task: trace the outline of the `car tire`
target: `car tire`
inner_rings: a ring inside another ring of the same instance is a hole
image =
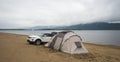
[[[40,45],[41,44],[41,40],[36,40],[35,43],[35,45]]]

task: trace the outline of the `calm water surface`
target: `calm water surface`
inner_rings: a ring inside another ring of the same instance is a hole
[[[85,42],[99,44],[115,45],[116,45],[120,46],[120,30],[73,30],[74,32],[80,36],[81,36],[84,41]],[[17,34],[30,35],[40,35],[44,33],[49,33],[50,32],[57,31],[58,32],[63,30],[39,30],[35,31],[27,30],[1,30],[0,32],[13,33]]]

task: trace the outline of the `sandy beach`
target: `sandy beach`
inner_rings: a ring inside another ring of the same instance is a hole
[[[27,36],[23,35],[12,34],[6,33],[1,33],[0,31],[0,62],[120,62],[120,46],[103,45],[92,44],[88,43],[84,43],[85,47],[88,49],[89,53],[89,54],[76,55],[72,55],[57,51],[47,48],[42,45],[39,46],[33,45],[28,44],[26,40],[27,38]]]

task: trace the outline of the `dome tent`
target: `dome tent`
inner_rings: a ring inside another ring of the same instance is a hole
[[[82,42],[82,41],[81,37],[75,34],[74,32],[70,31],[61,31],[63,32],[59,32],[56,36],[55,35],[50,43],[47,44],[49,44],[48,47],[61,51],[66,53],[75,54],[81,54],[88,53],[87,49],[85,48]]]

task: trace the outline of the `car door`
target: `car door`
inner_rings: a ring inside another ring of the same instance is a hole
[[[47,42],[51,41],[51,36],[47,35],[43,35],[42,38],[43,42]]]
[[[49,36],[47,36],[45,41],[49,42],[51,39],[51,37]]]

